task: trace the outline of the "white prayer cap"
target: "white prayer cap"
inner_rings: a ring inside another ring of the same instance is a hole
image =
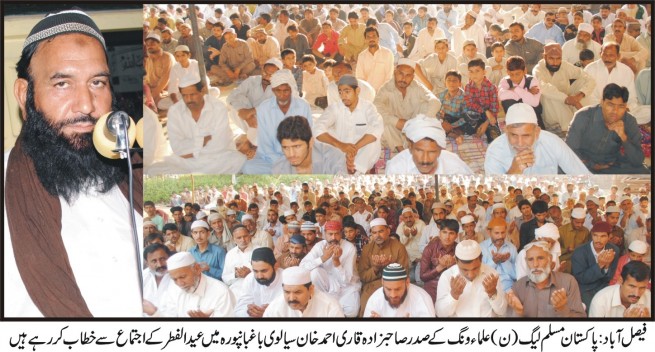
[[[222,218],[222,216],[218,213],[210,213],[207,219],[210,223],[214,221],[215,220],[221,220]]]
[[[461,218],[461,223],[462,225],[470,223],[475,221],[474,217],[470,215],[466,215]]]
[[[605,213],[620,213],[620,210],[618,206],[608,206],[606,209]]]
[[[186,45],[179,45],[175,47],[175,52],[179,51],[190,52],[190,48]]]
[[[525,103],[516,103],[509,108],[506,113],[506,125],[522,123],[537,124],[537,118],[533,108],[529,105]]]
[[[462,48],[464,48],[469,45],[472,45],[477,47],[476,42],[474,40],[468,39],[469,40],[465,40],[462,45]]]
[[[468,192],[466,195],[467,199],[469,197],[479,196],[474,192]]]
[[[144,227],[147,226],[156,226],[156,224],[154,222],[146,220],[147,221],[143,221],[143,225]]]
[[[504,203],[497,203],[492,206],[492,211],[498,209],[506,209],[506,205],[505,207]]]
[[[460,260],[468,261],[476,259],[480,257],[481,253],[481,248],[478,242],[473,240],[465,240],[457,244],[455,251],[455,256]]]
[[[246,223],[244,222],[248,220],[254,221],[254,217],[250,214],[246,214],[242,216],[241,221],[242,223]]]
[[[498,195],[498,194],[494,196],[493,201],[495,203],[502,203],[504,199],[502,195]]]
[[[474,10],[470,10],[466,13],[471,16],[472,16],[472,17],[477,19],[478,14],[473,11]]]
[[[628,196],[627,195],[623,195],[620,199],[619,204],[620,204],[627,200],[632,201],[632,199]]]
[[[195,259],[191,253],[186,251],[181,251],[173,255],[168,258],[166,264],[169,271],[170,271],[185,267],[192,265],[196,263]]]
[[[593,33],[593,27],[591,24],[587,23],[580,23],[578,26],[578,32],[583,31],[588,33],[591,34]]]
[[[180,78],[179,87],[181,88],[185,88],[196,84],[200,82],[200,77],[194,74],[188,73],[187,73]]]
[[[191,230],[195,229],[196,228],[202,227],[208,230],[209,230],[209,225],[203,220],[197,220],[193,222],[191,226]]]
[[[402,214],[409,212],[413,212],[411,208],[407,207],[408,208],[404,208],[401,213]]]
[[[145,40],[151,39],[155,40],[159,42],[161,42],[161,38],[160,35],[153,31],[152,31],[148,33]]]
[[[635,240],[630,243],[630,244],[628,248],[630,251],[643,255],[647,253],[648,249],[648,245],[646,242],[639,240]]]
[[[226,211],[226,215],[235,215],[237,214],[236,211],[235,211],[231,209],[230,209]]]
[[[416,63],[415,61],[408,58],[402,58],[398,60],[398,62],[397,66],[405,65],[410,67],[413,69],[415,69]]]
[[[438,145],[442,148],[446,148],[446,134],[439,120],[434,117],[428,117],[422,114],[420,114],[415,117],[408,120],[407,121],[402,131],[408,139],[415,143],[425,138],[430,138],[437,142]]]
[[[444,204],[440,202],[436,202],[432,204],[431,210],[437,209],[435,208],[439,208],[445,210],[446,210],[446,208]]]
[[[288,285],[293,286],[304,285],[311,282],[311,277],[310,272],[306,269],[299,266],[294,266],[285,269],[282,274],[282,281],[283,285]]]
[[[547,223],[542,226],[536,229],[535,232],[535,239],[550,238],[556,240],[558,240],[560,236],[559,231],[556,225],[552,223]]]
[[[283,64],[279,58],[274,57],[272,58],[271,58],[266,61],[264,66],[270,64],[275,65],[278,69],[282,69],[283,68]]]
[[[214,17],[210,17],[207,19],[207,23],[208,22],[212,24],[216,24],[218,21],[219,20]]]
[[[586,198],[586,202],[585,203],[590,201],[597,205],[598,206],[600,206],[600,202],[598,198],[594,196],[590,196]]]
[[[147,26],[150,27],[149,21],[144,21],[143,24],[143,26]]]
[[[199,220],[203,219],[207,217],[207,214],[205,212],[201,211],[199,211],[196,215],[196,219]]]
[[[370,227],[372,228],[375,226],[389,226],[384,218],[374,218],[370,223]]]
[[[586,213],[583,208],[574,208],[571,213],[571,217],[577,219],[583,219],[586,217]]]
[[[223,31],[223,35],[231,33],[231,34],[236,35],[236,31],[232,28],[227,28]]]
[[[283,217],[287,217],[290,216],[295,215],[294,211],[292,210],[287,210],[285,211],[284,211],[283,215],[285,216]]]

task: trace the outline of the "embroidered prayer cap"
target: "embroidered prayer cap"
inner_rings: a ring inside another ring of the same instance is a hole
[[[372,228],[375,226],[389,226],[384,218],[374,218],[370,223],[370,228]]]
[[[267,60],[264,65],[265,66],[270,64],[275,66],[279,69],[283,69],[283,64],[279,58],[274,57]]]
[[[324,227],[325,231],[339,231],[342,229],[342,225],[341,222],[333,220],[329,220],[331,221],[327,221]]]
[[[487,225],[487,228],[491,228],[499,226],[504,227],[507,229],[507,223],[504,219],[498,218],[492,218]]]
[[[148,33],[145,40],[146,41],[150,39],[155,40],[158,42],[161,42],[161,38],[160,35],[153,31],[152,31]]]
[[[497,203],[492,206],[492,211],[498,209],[506,209],[506,205],[505,207],[504,203]]]
[[[196,219],[199,220],[204,219],[208,216],[207,215],[204,211],[199,211],[196,215]]]
[[[261,247],[253,250],[251,257],[251,262],[258,261],[262,261],[267,263],[271,265],[271,266],[275,266],[276,262],[276,260],[272,249],[268,247]]]
[[[551,42],[553,43],[549,43],[544,46],[544,55],[552,57],[562,57],[562,48],[560,44],[555,42]]]
[[[466,215],[461,218],[461,223],[462,225],[470,223],[475,221],[474,217],[470,215]]]
[[[222,220],[222,216],[218,213],[210,213],[207,219],[209,223],[210,223],[216,220]]]
[[[306,221],[301,224],[301,231],[316,231],[317,229],[315,224],[310,221]]]
[[[191,74],[189,73],[182,76],[178,85],[181,88],[185,88],[199,83],[200,79],[199,75]]]
[[[287,225],[288,229],[300,229],[300,224],[296,221],[292,221]]]
[[[186,45],[179,45],[175,47],[175,52],[181,51],[186,52],[190,52],[190,48]]]
[[[408,120],[407,121],[402,131],[412,142],[416,143],[425,138],[429,138],[435,141],[442,148],[446,148],[446,134],[439,120],[434,117],[430,117],[420,114],[415,117]]]
[[[578,26],[578,34],[581,30],[582,31],[586,32],[591,35],[593,32],[593,27],[591,24],[587,23],[580,23]]]
[[[311,282],[311,277],[310,272],[306,269],[299,266],[294,266],[285,269],[282,274],[282,281],[283,285],[288,285],[293,286],[304,285]]]
[[[537,124],[537,118],[533,108],[529,105],[525,103],[516,103],[509,108],[506,113],[506,125],[516,124],[520,123]]]
[[[242,216],[241,221],[243,223],[245,223],[245,221],[250,220],[250,221],[254,221],[254,217],[250,214],[246,214]]]
[[[605,213],[620,213],[620,210],[618,206],[608,206],[606,209]]]
[[[357,79],[354,75],[346,74],[348,75],[344,75],[339,79],[338,84],[338,86],[345,85],[347,85],[353,87],[358,87],[359,84]]]
[[[583,208],[574,208],[571,213],[571,217],[577,219],[585,219],[586,215],[586,213]]]
[[[612,226],[608,223],[604,221],[602,221],[594,224],[591,230],[592,233],[597,232],[604,232],[609,234],[611,232],[612,228]]]
[[[30,32],[23,45],[23,49],[32,43],[36,43],[62,34],[75,33],[81,33],[92,37],[98,40],[106,51],[106,44],[101,32],[94,21],[90,17],[90,16],[75,6],[74,8],[47,15],[34,26]]]
[[[643,255],[647,253],[648,249],[648,245],[646,242],[639,240],[635,240],[630,243],[630,244],[628,248],[629,250],[630,251]]]
[[[192,265],[196,263],[195,259],[191,253],[186,251],[181,251],[173,255],[168,258],[166,264],[169,271],[170,271],[185,267]]]
[[[293,235],[290,239],[290,243],[306,245],[306,240],[304,236],[296,234],[297,235]]]
[[[203,220],[197,220],[193,222],[191,226],[191,230],[202,227],[208,230],[210,229],[209,225]]]
[[[586,198],[586,202],[592,201],[590,202],[592,202],[598,206],[600,206],[600,201],[597,197],[593,196],[590,196]]]
[[[465,240],[457,244],[455,251],[455,255],[458,259],[466,261],[474,260],[480,257],[481,253],[481,248],[478,242],[471,240]]]
[[[294,210],[288,210],[284,211],[284,217],[286,217],[291,216],[296,214],[292,211]]]
[[[235,215],[237,214],[234,210],[230,209],[226,211],[226,215]]]
[[[416,63],[415,61],[407,58],[402,58],[398,60],[398,62],[397,66],[405,65],[410,67],[413,69],[415,69]]]
[[[431,210],[433,210],[439,208],[445,210],[447,210],[445,205],[443,203],[439,202],[436,202],[432,204]]]
[[[558,240],[560,237],[558,228],[555,224],[551,223],[547,223],[542,226],[536,229],[535,232],[535,238],[538,239],[546,238],[550,238],[554,240]]]
[[[397,281],[406,280],[407,276],[407,272],[403,266],[397,263],[391,263],[384,268],[382,274],[382,279],[386,281]]]

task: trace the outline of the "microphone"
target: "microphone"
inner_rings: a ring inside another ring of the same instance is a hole
[[[107,113],[101,117],[96,124],[93,133],[93,142],[96,149],[102,156],[111,159],[123,159],[127,157],[127,148],[132,146],[136,138],[136,130],[134,122],[131,117],[122,111],[116,111]],[[124,134],[127,126],[127,136]]]

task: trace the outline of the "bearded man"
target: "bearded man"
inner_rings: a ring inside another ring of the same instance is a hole
[[[128,217],[131,211],[127,201],[128,177],[124,161],[108,161],[99,156],[92,144],[92,132],[98,119],[115,108],[105,41],[98,27],[90,17],[78,8],[51,14],[37,23],[25,41],[21,57],[16,66],[18,77],[14,84],[14,93],[23,116],[24,124],[15,146],[5,154],[5,193],[4,286],[9,294],[4,298],[5,317],[46,317],[141,316],[142,300],[140,293],[140,255],[135,255],[135,241]],[[135,211],[137,238],[142,238],[142,173],[140,168],[134,175]],[[103,270],[103,275],[98,275],[98,267],[88,263],[111,263],[113,270]],[[98,246],[97,238],[101,238],[106,245]]]

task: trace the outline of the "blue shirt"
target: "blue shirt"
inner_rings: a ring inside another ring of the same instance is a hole
[[[517,250],[515,246],[506,240],[499,250],[492,242],[490,238],[482,242],[480,245],[482,253],[482,262],[496,270],[499,274],[499,280],[504,290],[506,291],[511,288],[516,278],[515,262],[517,255]],[[493,261],[492,251],[502,254],[510,253],[510,258],[502,263],[498,264]]]
[[[457,15],[458,17],[457,11],[452,10],[447,14],[445,11],[441,10],[437,12],[438,27],[442,29],[446,37],[450,40],[453,33],[449,32],[449,26],[445,25],[447,21],[451,23],[451,26],[456,26],[458,22]]]
[[[197,263],[204,262],[209,265],[209,270],[203,273],[209,276],[218,280],[222,280],[222,274],[224,267],[225,263],[226,251],[221,247],[214,244],[208,244],[207,249],[201,253],[197,245],[190,249],[188,253],[191,253],[195,259]]]
[[[562,30],[558,26],[554,25],[549,29],[547,29],[544,23],[540,22],[533,26],[525,35],[526,37],[535,39],[545,45],[548,39],[554,41],[564,46],[565,41]]]
[[[538,139],[534,146],[535,165],[527,168],[522,173],[526,175],[554,175],[558,174],[558,167],[562,169],[565,174],[581,175],[590,174],[589,170],[568,145],[560,138],[556,135],[550,132],[542,130],[539,135]],[[489,145],[485,157],[484,166],[486,174],[506,174],[510,167],[515,154],[509,142],[506,134],[502,134]]]
[[[426,12],[423,19],[421,19],[418,15],[418,14],[412,19],[413,27],[413,33],[416,34],[422,29],[427,27],[427,24],[429,16]]]

